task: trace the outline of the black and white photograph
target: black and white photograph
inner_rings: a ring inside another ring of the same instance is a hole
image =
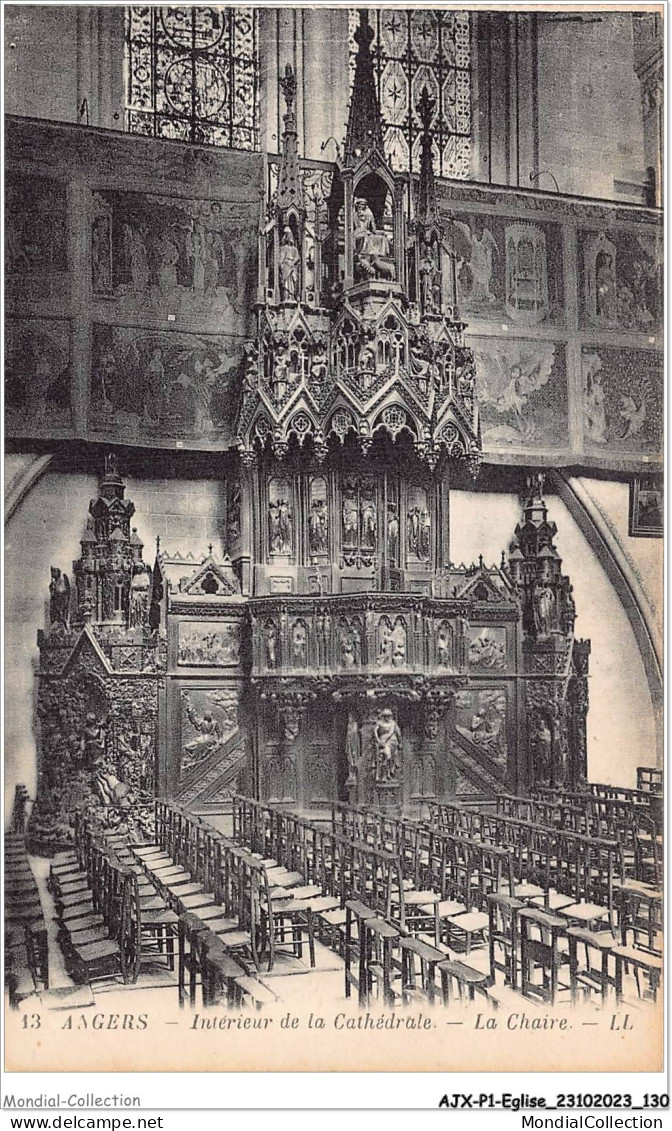
[[[564,1073],[612,1073],[612,1103],[655,1117],[667,1097],[640,1087],[634,1074],[664,1071],[664,700],[663,5],[632,4],[235,6],[4,3],[4,988],[6,1092],[29,1093],[31,1073],[441,1073],[434,1107],[474,1073],[558,1073],[557,1095]],[[42,1093],[58,1093],[58,1075],[40,1076]]]

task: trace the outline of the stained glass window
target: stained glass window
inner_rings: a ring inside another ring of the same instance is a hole
[[[435,139],[436,171],[444,177],[468,178],[471,152],[471,73],[470,12],[437,10],[369,9],[369,21],[374,34],[372,49],[383,123],[386,154],[395,171],[419,171],[421,123],[416,108],[423,86],[427,86],[429,94],[436,104],[432,127]],[[353,77],[356,48],[354,35],[359,19],[357,9],[350,12],[351,82]]]
[[[258,148],[258,91],[257,12],[251,8],[224,8],[136,6],[126,9],[126,104],[127,128],[132,133],[249,150]]]

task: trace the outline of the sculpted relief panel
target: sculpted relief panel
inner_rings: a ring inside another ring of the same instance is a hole
[[[253,295],[256,247],[254,228],[257,212],[252,204],[212,200],[190,200],[136,192],[94,192],[91,243],[91,281],[94,295],[114,300],[118,314],[141,313],[143,317],[164,317],[172,313],[178,320],[198,324],[215,320],[230,334],[245,334]]]
[[[581,355],[582,367],[584,441],[587,449],[592,452],[617,451],[627,453],[641,452],[661,455],[663,435],[663,362],[661,354],[651,351],[584,346]]]
[[[233,338],[142,330],[135,328],[95,324],[93,328],[91,394],[89,425],[91,431],[109,434],[121,430],[128,440],[155,442],[162,439],[183,438],[204,446],[225,444],[232,428],[235,391],[234,383],[238,362],[238,342]]]
[[[198,625],[188,622],[180,622],[178,628],[178,664],[182,666],[202,666],[215,667],[236,666],[240,661],[240,625],[235,623]]]
[[[474,351],[477,374],[477,389],[484,446],[488,449],[527,448],[556,448],[568,445],[568,402],[566,368],[564,347],[555,342],[523,340],[504,340],[497,338],[472,338],[469,343]]]

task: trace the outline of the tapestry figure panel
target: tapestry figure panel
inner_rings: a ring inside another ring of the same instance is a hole
[[[172,313],[178,321],[199,325],[213,321],[229,334],[245,334],[256,281],[256,239],[253,226],[259,209],[254,204],[221,200],[196,200],[142,193],[100,191],[92,195],[91,283],[94,295],[112,299],[120,318],[130,313],[163,318]]]
[[[24,435],[58,434],[67,436],[72,430],[73,422],[71,404],[71,323],[67,320],[32,318],[7,318],[5,326],[5,421],[8,434],[18,430]]]
[[[7,294],[10,298],[14,295],[29,299],[62,295],[69,290],[67,247],[67,185],[62,181],[25,174],[7,173],[5,185],[5,265]]]
[[[583,412],[584,440],[586,448],[593,452],[608,452],[638,453],[662,456],[663,428],[663,362],[661,354],[651,351],[584,346],[582,350]]]
[[[581,319],[582,325],[652,334],[661,331],[663,311],[662,248],[660,234],[655,230],[644,229],[633,231],[609,228],[598,232],[580,231],[578,235],[578,261],[580,281]]]
[[[555,223],[522,221],[493,214],[476,214],[458,213],[452,226],[456,258],[457,297],[461,312],[483,320],[509,320],[521,325],[562,325],[564,321],[562,227]]]
[[[190,335],[95,324],[93,328],[91,394],[89,428],[94,432],[119,435],[130,441],[190,440],[202,446],[225,446],[231,431],[235,399],[235,378],[239,356],[239,340],[224,336]]]
[[[474,338],[469,342],[473,346],[477,376],[476,384],[484,446],[489,449],[526,448],[556,448],[565,446],[568,441],[568,399],[565,354],[563,346],[555,342],[485,338]]]

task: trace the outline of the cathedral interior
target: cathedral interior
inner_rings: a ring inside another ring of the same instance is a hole
[[[651,12],[46,6],[5,7],[6,92],[5,569],[6,992],[17,1010],[71,989],[78,1008],[128,984],[196,1008],[272,1010],[300,971],[307,990],[359,1004],[484,1007],[656,1002],[662,971],[662,19]]]

